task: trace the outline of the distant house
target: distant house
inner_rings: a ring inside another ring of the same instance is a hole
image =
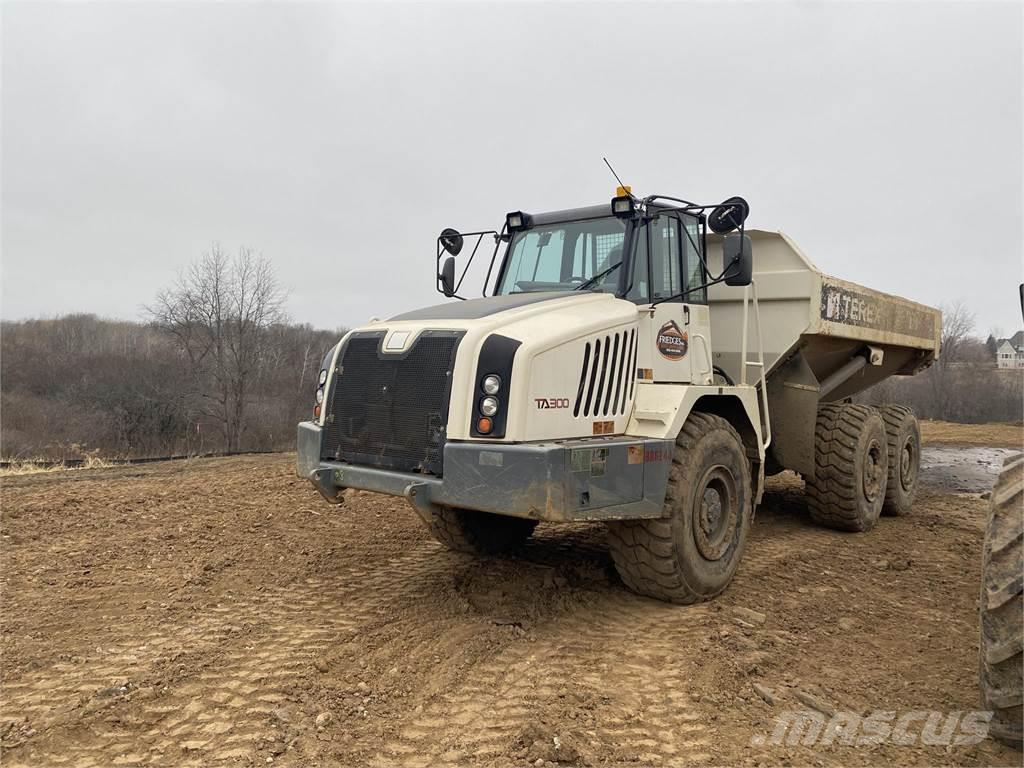
[[[1019,331],[1011,337],[1006,339],[1002,339],[997,342],[996,362],[999,369],[1024,369],[1024,331]]]

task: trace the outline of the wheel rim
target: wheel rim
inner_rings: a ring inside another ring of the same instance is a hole
[[[862,477],[863,494],[869,502],[873,502],[879,498],[883,487],[884,471],[882,460],[882,448],[877,440],[872,440],[868,446],[863,464]]]
[[[738,520],[738,506],[735,479],[729,469],[721,465],[717,465],[708,469],[697,486],[693,507],[693,535],[698,550],[705,559],[713,561],[723,558],[732,543]]]
[[[913,486],[916,480],[918,466],[917,457],[917,446],[916,441],[911,435],[905,441],[900,454],[899,476],[901,485],[905,491],[909,491]]]

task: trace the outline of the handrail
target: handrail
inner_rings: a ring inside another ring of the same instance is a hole
[[[743,302],[743,325],[741,349],[741,362],[740,381],[741,385],[747,385],[747,366],[757,366],[761,370],[759,374],[761,417],[763,436],[763,446],[766,450],[770,446],[772,438],[767,399],[766,376],[764,360],[763,341],[756,284],[752,279],[750,284],[744,287]],[[749,320],[748,303],[751,299],[754,307],[754,321],[757,332],[758,357],[756,361],[747,360],[748,344],[748,330]]]

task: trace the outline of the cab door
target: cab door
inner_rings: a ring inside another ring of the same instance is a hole
[[[638,303],[640,312],[641,351],[638,376],[642,379],[671,383],[688,383],[694,380],[693,330],[699,332],[701,348],[710,350],[706,335],[707,312],[704,306],[703,317],[696,318],[688,296],[683,296],[687,275],[684,242],[687,235],[681,215],[664,213],[649,221],[637,232],[632,282],[626,297]],[[697,374],[703,373],[704,361],[699,360]],[[694,319],[704,321],[696,328]]]

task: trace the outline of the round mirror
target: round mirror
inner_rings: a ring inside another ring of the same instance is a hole
[[[463,247],[464,241],[462,236],[457,230],[450,228],[445,228],[441,233],[439,237],[442,246],[447,252],[453,256],[458,255]]]
[[[749,215],[749,205],[743,198],[737,196],[728,199],[713,209],[708,218],[708,226],[714,233],[724,234],[740,227]]]

